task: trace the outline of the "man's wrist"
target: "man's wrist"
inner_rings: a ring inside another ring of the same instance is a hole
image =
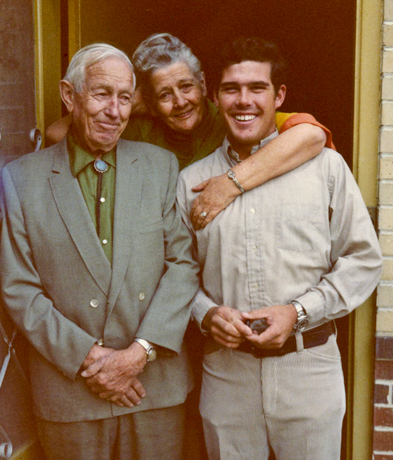
[[[147,360],[147,362],[151,362],[155,360],[157,356],[157,352],[153,345],[149,342],[144,339],[140,338],[135,338],[134,342],[135,342],[142,346],[145,351]]]
[[[297,319],[295,324],[294,327],[295,332],[300,332],[304,331],[307,327],[309,323],[309,321],[306,312],[304,308],[298,301],[292,299],[291,304],[295,307],[297,314]]]
[[[207,334],[210,333],[211,323],[211,319],[218,307],[214,306],[216,307],[211,307],[207,312],[204,317],[201,324],[201,330],[202,332]]]

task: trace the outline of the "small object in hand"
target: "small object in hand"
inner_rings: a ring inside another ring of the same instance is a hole
[[[265,318],[261,318],[263,319],[259,319],[252,321],[247,321],[247,325],[251,328],[251,330],[257,332],[255,333],[260,334],[266,330],[269,326],[267,323]]]
[[[205,218],[206,218],[207,214],[207,212],[206,211],[202,211],[200,215],[200,217]]]

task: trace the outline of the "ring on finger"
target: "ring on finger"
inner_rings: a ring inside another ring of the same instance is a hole
[[[200,214],[200,217],[205,218],[207,217],[207,212],[206,211],[202,211]]]

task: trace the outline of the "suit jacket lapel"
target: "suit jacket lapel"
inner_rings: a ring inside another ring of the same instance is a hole
[[[89,271],[105,295],[107,295],[109,290],[111,275],[111,266],[102,248],[79,186],[78,180],[73,175],[70,168],[66,139],[57,146],[59,147],[55,156],[50,182],[55,202],[72,239]]]
[[[108,302],[110,305],[109,315],[115,303],[120,291],[129,263],[135,238],[133,237],[134,232],[138,231],[137,220],[141,197],[142,181],[140,166],[137,153],[129,148],[124,141],[120,139],[117,146],[116,163],[116,189],[115,200],[114,225],[112,267],[112,278]]]

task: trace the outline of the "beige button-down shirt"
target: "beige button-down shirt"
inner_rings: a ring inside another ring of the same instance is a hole
[[[236,156],[226,139],[222,146],[209,156],[182,171],[178,183],[178,200],[184,220],[194,236],[198,260],[201,266],[203,285],[193,301],[193,315],[199,326],[207,312],[212,306],[226,305],[241,311],[247,311],[278,304],[286,304],[296,299],[304,306],[310,321],[310,329],[327,321],[347,314],[362,303],[373,291],[381,275],[381,254],[375,231],[357,185],[343,158],[335,151],[326,149],[314,159],[294,170],[240,196],[203,229],[195,232],[189,220],[191,206],[196,194],[191,191],[192,187],[213,176],[221,175],[237,162]],[[278,134],[274,133],[260,144],[255,150]]]

